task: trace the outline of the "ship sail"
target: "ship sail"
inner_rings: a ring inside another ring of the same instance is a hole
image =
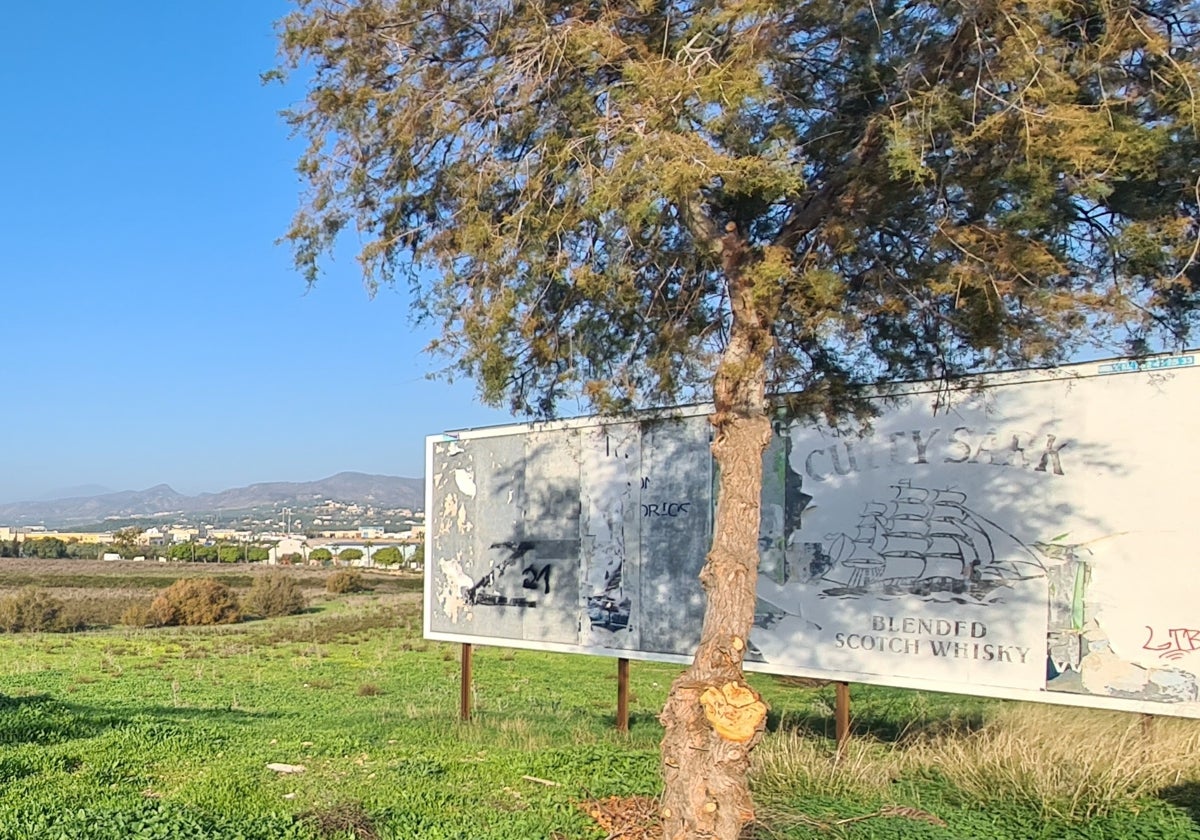
[[[829,536],[832,567],[823,579],[838,586],[825,592],[835,594],[876,591],[926,594],[937,591],[961,593],[974,586],[985,589],[1025,577],[1012,563],[997,563],[991,533],[995,528],[968,509],[966,494],[956,490],[937,490],[913,486],[906,480],[892,485],[893,498],[866,504],[852,536],[844,533]]]

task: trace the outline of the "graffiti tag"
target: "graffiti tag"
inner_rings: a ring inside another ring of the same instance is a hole
[[[540,568],[531,565],[523,569],[524,579],[522,583],[523,588],[528,589],[537,589],[539,585],[539,580],[544,586],[544,594],[550,594],[550,576],[551,566],[545,565]]]
[[[1184,628],[1172,628],[1166,631],[1165,638],[1161,636],[1156,640],[1154,628],[1146,626],[1149,636],[1142,649],[1159,653],[1160,658],[1175,660],[1200,649],[1200,629]]]

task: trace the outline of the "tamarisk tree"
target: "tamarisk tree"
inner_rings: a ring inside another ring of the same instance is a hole
[[[431,348],[446,354],[448,372],[473,376],[485,401],[524,415],[549,416],[567,398],[606,412],[710,398],[719,486],[712,547],[702,574],[708,606],[694,663],[674,684],[662,715],[665,836],[734,838],[753,813],[746,777],[752,748],[761,737],[767,707],[743,679],[742,660],[754,614],[762,458],[771,433],[767,394],[799,393],[798,408],[836,418],[859,409],[853,386],[887,379],[937,377],[1075,358],[1092,342],[1141,353],[1185,343],[1196,308],[1200,14],[1196,3],[1165,0],[299,0],[280,25],[281,75],[303,75],[307,93],[286,118],[308,145],[298,167],[308,188],[287,237],[310,283],[343,231],[356,230],[367,284],[408,284],[418,313],[441,328]]]

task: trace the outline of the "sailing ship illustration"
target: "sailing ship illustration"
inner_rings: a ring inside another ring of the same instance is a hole
[[[893,484],[894,498],[867,503],[853,535],[843,533],[832,535],[826,551],[828,568],[821,580],[831,586],[822,590],[826,595],[839,596],[865,594],[966,595],[981,599],[998,587],[1007,587],[1018,581],[1044,575],[1043,565],[1034,552],[994,523],[967,507],[965,494],[956,490],[939,490],[914,486],[906,479]],[[1010,550],[998,557],[994,538],[1002,536],[1016,545],[1017,552]]]
[[[615,568],[606,573],[603,592],[587,596],[587,610],[591,627],[615,631],[628,629],[631,615],[632,602],[624,593],[622,581],[622,563],[618,563]]]

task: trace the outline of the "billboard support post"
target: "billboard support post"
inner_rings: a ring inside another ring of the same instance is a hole
[[[840,681],[836,685],[835,716],[835,732],[838,756],[842,755],[848,743],[850,732],[850,698],[849,683]]]
[[[460,681],[460,720],[466,722],[470,720],[471,716],[472,664],[472,644],[464,642],[461,646],[460,664],[461,668]]]
[[[618,732],[629,733],[629,658],[618,658],[617,662],[618,668],[618,690],[616,724]]]

